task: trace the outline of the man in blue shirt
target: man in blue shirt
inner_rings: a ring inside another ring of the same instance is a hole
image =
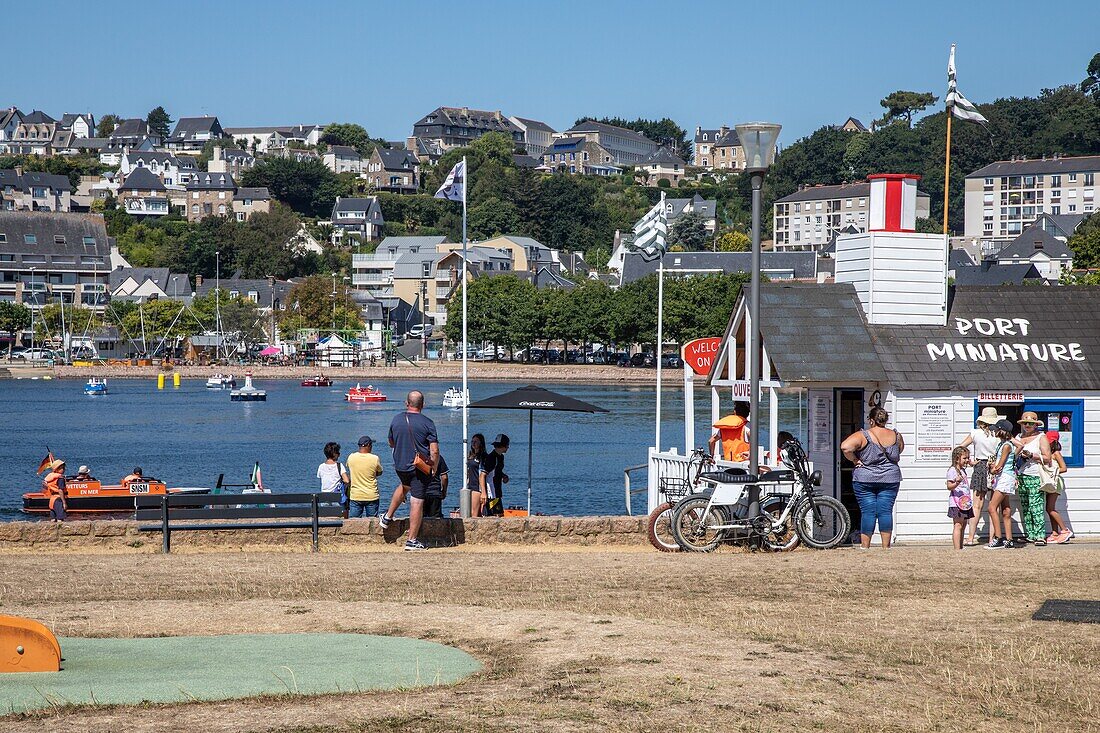
[[[439,450],[437,429],[433,421],[422,414],[424,396],[420,391],[414,390],[408,393],[405,404],[406,410],[393,418],[389,430],[388,442],[393,450],[394,469],[400,481],[400,486],[394,493],[388,510],[378,518],[383,529],[387,528],[398,508],[408,494],[410,500],[409,534],[404,549],[408,551],[425,550],[425,545],[419,541],[418,536],[424,513],[424,502],[430,482],[439,465]],[[418,469],[415,464],[417,455],[429,465]]]

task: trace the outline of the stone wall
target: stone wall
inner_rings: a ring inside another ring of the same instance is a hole
[[[645,517],[534,517],[530,518],[492,518],[425,520],[420,537],[429,547],[514,545],[537,546],[643,546],[647,543]],[[139,532],[139,522],[127,520],[78,520],[60,523],[38,521],[0,523],[0,552],[97,551],[107,549],[128,552],[160,552],[161,532]],[[171,535],[172,551],[191,552],[260,549],[288,552],[308,551],[311,545],[309,528],[269,530],[176,531]],[[384,533],[376,520],[351,519],[338,528],[321,528],[319,545],[322,552],[352,552],[359,549],[400,548],[406,538],[407,520],[396,520]]]

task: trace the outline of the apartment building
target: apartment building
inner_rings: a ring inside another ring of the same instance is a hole
[[[597,142],[583,136],[573,136],[555,139],[541,157],[542,165],[555,172],[576,174],[609,176],[619,173],[620,169],[614,163],[614,155]]]
[[[437,253],[446,240],[446,236],[388,236],[380,242],[372,254],[352,254],[352,286],[357,289],[366,291],[375,297],[393,295],[394,269],[397,261],[405,254],[423,252]]]
[[[414,123],[412,136],[436,143],[443,151],[468,145],[471,141],[491,132],[503,133],[509,136],[517,147],[524,145],[524,132],[519,127],[500,111],[488,111],[472,109],[467,107],[438,107]]]
[[[236,188],[236,184],[232,176],[226,173],[214,173],[197,171],[186,186],[187,198],[186,212],[188,221],[195,222],[212,215],[228,216],[232,208]]]
[[[717,129],[704,129],[697,126],[694,141],[692,165],[708,170],[729,170],[734,171],[743,170],[745,166],[745,155],[736,132],[733,128],[724,125]]]
[[[67,212],[71,209],[71,197],[70,182],[67,176],[36,172],[25,172],[20,165],[15,168],[0,170],[0,209],[9,211],[32,210]]]
[[[870,182],[828,185],[808,186],[794,193],[776,200],[773,207],[773,237],[775,251],[819,251],[830,243],[840,233],[858,233],[867,231],[870,206]],[[930,196],[918,190],[916,202],[916,218],[928,218],[930,211]]]
[[[111,270],[110,247],[103,218],[95,214],[30,211],[0,211],[0,300],[22,303],[33,310],[55,302],[101,308],[106,305],[109,274]]]
[[[529,156],[536,158],[541,157],[551,145],[556,134],[555,130],[544,122],[515,116],[508,117],[523,133],[523,146]]]
[[[447,321],[447,303],[456,291],[461,280],[462,264],[462,251],[458,250],[444,252],[425,250],[403,253],[396,261],[393,272],[393,294],[401,300],[414,306],[428,317],[434,325],[445,326]],[[507,250],[481,246],[469,246],[467,250],[467,282],[478,277],[512,273],[512,254]]]
[[[1100,177],[1100,156],[1066,157],[1056,155],[1039,159],[1019,159],[995,162],[971,173],[965,178],[965,236],[980,239],[983,243],[983,255],[993,254],[1007,242],[1016,238],[1033,222],[1042,215],[1088,215],[1097,210],[1097,181]]]
[[[560,135],[564,137],[583,137],[600,145],[611,154],[615,165],[636,165],[656,153],[659,147],[658,143],[633,130],[603,123],[588,120],[577,124]]]

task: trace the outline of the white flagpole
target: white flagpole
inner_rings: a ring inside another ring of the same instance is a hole
[[[664,249],[662,248],[659,258],[658,317],[657,327],[656,364],[656,374],[657,382],[656,391],[655,448],[659,453],[661,449],[661,420],[662,386],[662,367],[661,358],[663,346],[663,278],[664,274],[663,261]],[[661,192],[661,210],[663,215],[664,209],[665,193]]]
[[[467,234],[467,205],[468,173],[466,163],[466,157],[463,156],[463,198],[462,273],[461,281],[462,295],[462,413],[463,437],[462,473],[463,481],[460,492],[469,486],[468,475],[469,468],[467,458],[469,450],[468,421],[468,351],[467,274],[468,243]]]

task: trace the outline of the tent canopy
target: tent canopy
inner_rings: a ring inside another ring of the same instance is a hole
[[[273,346],[269,346],[265,348],[260,352],[260,356],[271,356],[282,353],[278,347]]]

